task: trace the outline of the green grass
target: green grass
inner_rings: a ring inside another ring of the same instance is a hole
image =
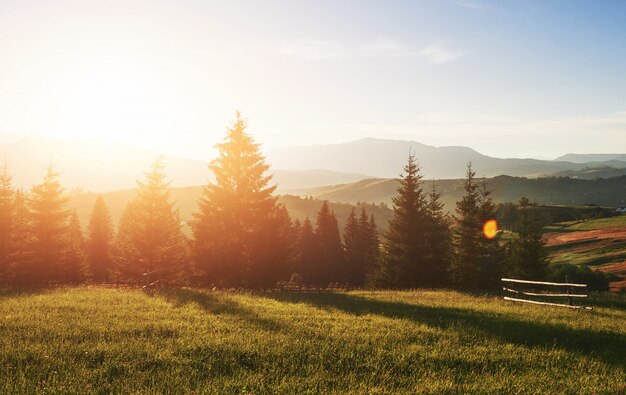
[[[0,393],[356,393],[617,393],[626,389],[626,301],[622,295],[603,295],[592,300],[593,312],[513,304],[494,296],[476,296],[448,291],[380,292],[357,292],[326,294],[249,294],[182,289],[162,291],[152,296],[133,290],[82,287],[18,294],[7,292],[0,296]]]
[[[620,215],[616,216],[590,220],[565,222],[553,225],[547,226],[545,230],[549,231],[564,232],[593,230],[611,227],[626,226],[626,215]]]

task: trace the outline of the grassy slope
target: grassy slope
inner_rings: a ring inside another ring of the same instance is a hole
[[[583,264],[591,266],[597,269],[614,274],[622,278],[622,280],[615,281],[610,285],[617,290],[626,285],[626,232],[626,215],[592,220],[561,223],[546,227],[549,251],[551,263]]]
[[[626,301],[613,294],[597,301],[594,311],[580,311],[511,304],[494,297],[480,297],[445,291],[386,292],[357,292],[333,294],[275,294],[255,295],[185,289],[164,292],[152,297],[139,291],[93,288],[70,288],[30,294],[0,296],[0,393],[73,392],[166,392],[333,393],[399,392],[476,393],[602,393],[624,391],[626,384]]]

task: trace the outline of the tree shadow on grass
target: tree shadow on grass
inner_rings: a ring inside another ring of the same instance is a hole
[[[478,331],[498,341],[531,347],[541,347],[556,348],[574,352],[579,352],[590,357],[599,359],[609,364],[626,369],[626,336],[612,332],[572,328],[564,325],[550,324],[515,319],[503,314],[481,312],[469,309],[442,307],[434,307],[376,300],[350,294],[330,293],[304,294],[273,294],[269,296],[281,302],[296,303],[306,303],[319,308],[328,309],[336,309],[357,316],[368,314],[373,314],[395,319],[402,319],[442,329],[454,328],[469,333]],[[572,314],[587,313],[571,311]]]
[[[181,306],[189,304],[195,304],[207,312],[214,315],[223,315],[236,317],[241,319],[258,329],[270,331],[284,331],[287,325],[283,322],[279,322],[270,318],[262,317],[256,312],[231,299],[226,293],[222,293],[216,294],[209,291],[196,290],[185,288],[179,288],[175,289],[163,289],[157,291],[157,295],[166,299],[175,306]]]
[[[39,287],[13,287],[9,288],[0,288],[0,299],[7,298],[22,296],[26,296],[42,294],[50,292],[53,288]]]

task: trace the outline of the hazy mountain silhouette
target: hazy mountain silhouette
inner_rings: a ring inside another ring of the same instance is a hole
[[[493,191],[492,196],[496,202],[515,202],[524,196],[541,204],[556,205],[583,205],[589,203],[612,207],[622,204],[626,201],[626,176],[603,179],[591,180],[552,177],[531,179],[522,177],[498,176],[493,178],[486,179],[488,189]],[[299,191],[301,194],[318,199],[350,203],[362,202],[390,204],[399,184],[397,179],[370,179],[347,184],[335,185]],[[460,200],[464,193],[463,185],[464,179],[445,179],[435,181],[436,187],[447,209],[453,210],[456,201]],[[430,191],[430,181],[425,181],[422,186],[426,191]]]
[[[306,146],[292,146],[270,151],[268,155],[268,161],[278,168],[287,168],[295,170],[321,168],[342,172],[369,174],[379,177],[396,177],[405,163],[410,150],[414,153],[426,178],[460,178],[464,176],[467,161],[471,161],[478,175],[490,177],[504,174],[514,176],[537,176],[569,170],[579,170],[586,167],[608,166],[616,168],[626,168],[626,161],[611,161],[583,163],[575,163],[564,161],[554,161],[531,159],[505,159],[486,156],[470,148],[458,146],[438,147],[431,146],[412,141],[387,140],[368,138],[346,143]]]
[[[515,176],[542,176],[555,174],[583,178],[591,178],[621,175],[626,166],[626,162],[613,159],[618,154],[606,154],[607,161],[579,163],[530,159],[505,159],[489,157],[467,147],[435,147],[409,141],[385,140],[369,138],[347,143],[323,145],[287,147],[268,152],[268,160],[280,193],[284,193],[330,185],[351,183],[375,177],[391,178],[397,177],[405,163],[410,149],[414,152],[421,166],[425,178],[450,179],[463,178],[467,161],[472,161],[478,175],[490,177],[504,174]],[[136,187],[135,180],[140,179],[159,154],[118,144],[87,141],[67,141],[42,138],[25,138],[16,141],[0,143],[0,161],[6,160],[16,186],[26,188],[41,181],[47,167],[52,163],[59,172],[63,184],[67,189],[78,188],[96,192],[111,191]],[[213,178],[207,167],[210,157],[207,161],[171,156],[166,156],[167,175],[173,187],[204,185]],[[588,158],[597,159],[605,156],[592,153]],[[604,168],[594,175],[588,168]]]
[[[141,179],[144,173],[159,154],[126,146],[107,143],[86,141],[68,141],[38,138],[27,138],[11,142],[0,143],[0,162],[6,160],[10,173],[14,175],[14,182],[18,187],[27,188],[36,183],[40,182],[48,166],[52,164],[59,173],[63,184],[67,189],[78,188],[96,192],[109,191],[136,187],[136,179]],[[307,188],[331,184],[352,182],[370,177],[362,174],[343,173],[326,170],[312,170],[300,171],[272,169],[274,176],[273,182],[278,184],[280,191],[298,188]],[[197,160],[170,156],[165,156],[167,174],[172,186],[180,186],[203,185],[212,179],[212,174],[207,167],[208,161]]]
[[[613,161],[626,161],[626,154],[576,154],[570,153],[555,159],[555,161],[567,161],[575,163],[581,163]]]

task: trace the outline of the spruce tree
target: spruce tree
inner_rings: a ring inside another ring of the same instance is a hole
[[[513,234],[510,243],[507,275],[527,279],[536,280],[544,278],[548,264],[548,259],[543,238],[543,229],[541,221],[536,211],[525,206],[522,206],[518,211],[518,221],[516,225],[517,232]]]
[[[363,206],[358,220],[354,208],[349,217],[344,230],[344,239],[347,276],[347,281],[350,285],[357,286],[364,286],[369,272],[375,268],[377,263],[379,252],[379,243],[377,230],[373,215],[369,218]]]
[[[345,263],[346,273],[345,280],[352,285],[361,285],[364,278],[364,272],[363,268],[365,264],[365,234],[364,230],[356,216],[354,207],[353,208],[344,227],[343,240],[345,248]]]
[[[67,253],[70,248],[68,227],[69,211],[66,206],[69,199],[66,195],[58,179],[58,173],[50,166],[42,183],[32,187],[28,200],[30,219],[30,225],[31,235],[29,249],[30,256],[27,263],[23,268],[26,279],[30,284],[41,285],[52,282],[60,282],[64,280],[66,257]]]
[[[487,238],[480,232],[479,243],[479,248],[480,258],[476,269],[475,280],[475,285],[483,287],[494,288],[500,283],[500,279],[505,265],[505,258],[504,249],[500,242],[500,237]],[[482,227],[487,221],[496,219],[496,207],[491,197],[492,191],[488,190],[484,177],[479,185],[479,226]]]
[[[8,171],[6,163],[0,175],[0,284],[6,284],[9,282],[13,253],[14,255],[14,235],[15,209],[14,205],[15,193],[12,183],[12,178]]]
[[[366,261],[365,266],[365,274],[364,283],[368,282],[371,278],[371,274],[375,271],[378,266],[380,255],[380,243],[378,230],[373,213],[370,217],[369,221],[366,226],[366,211],[363,209],[360,221],[362,228],[368,230],[366,231],[365,250],[366,251],[365,258]]]
[[[407,164],[404,168],[405,173],[399,181],[400,185],[397,190],[397,194],[393,199],[393,217],[384,236],[381,261],[377,277],[377,283],[384,286],[395,287],[412,287],[424,285],[427,270],[425,237],[426,231],[426,200],[420,184],[421,178],[420,169],[413,154],[410,153]]]
[[[163,158],[158,158],[147,173],[144,182],[138,182],[137,196],[126,207],[120,221],[117,242],[117,262],[119,271],[122,277],[138,282],[143,281],[144,275],[151,281],[170,281],[183,277],[187,254],[186,240],[182,232],[179,213],[170,200],[169,186],[165,179]]]
[[[74,209],[70,214],[68,224],[68,240],[69,244],[64,261],[63,274],[63,282],[67,283],[76,284],[84,280],[86,276],[86,265],[85,240],[80,221]]]
[[[268,287],[287,276],[289,259],[289,236],[290,220],[283,207],[279,206],[273,194],[276,187],[268,185],[272,177],[265,174],[269,168],[259,146],[246,132],[247,123],[238,112],[232,126],[228,128],[224,142],[217,145],[219,157],[212,161],[209,167],[214,174],[216,181],[207,186],[199,202],[199,211],[195,213],[192,225],[196,266],[202,274],[205,282],[228,286]]]
[[[482,233],[482,215],[480,209],[480,197],[479,186],[475,180],[475,173],[470,162],[468,165],[464,185],[465,194],[460,201],[456,202],[455,221],[456,223],[453,229],[453,243],[454,253],[451,265],[451,274],[453,282],[460,286],[475,286],[477,281],[477,269],[480,263],[480,259],[481,253],[480,249]]]
[[[12,239],[11,238],[12,247],[11,264],[9,268],[11,274],[11,278],[18,284],[25,285],[29,283],[29,274],[32,268],[32,253],[31,249],[33,233],[31,229],[30,214],[25,193],[21,190],[15,191],[14,206],[14,217]]]
[[[346,276],[344,253],[337,221],[335,214],[330,209],[328,201],[324,201],[317,215],[315,234],[316,244],[318,249],[315,254],[316,264],[314,274],[314,284],[323,288],[328,286],[333,283],[341,283],[345,282]]]
[[[87,246],[89,265],[89,271],[92,277],[95,282],[103,282],[108,280],[112,267],[111,246],[113,235],[113,229],[110,214],[102,196],[99,196],[96,200],[93,207],[88,228],[88,235]]]
[[[315,282],[317,278],[316,273],[316,256],[318,249],[314,230],[310,219],[307,217],[302,224],[299,240],[297,258],[296,271],[301,277],[304,284],[310,286],[317,285]]]
[[[431,185],[431,190],[428,196],[427,213],[427,230],[426,234],[427,254],[429,278],[429,285],[437,287],[446,285],[448,281],[448,273],[451,255],[450,253],[451,245],[450,220],[443,210],[444,206],[440,199],[440,195],[437,191],[434,179]]]

